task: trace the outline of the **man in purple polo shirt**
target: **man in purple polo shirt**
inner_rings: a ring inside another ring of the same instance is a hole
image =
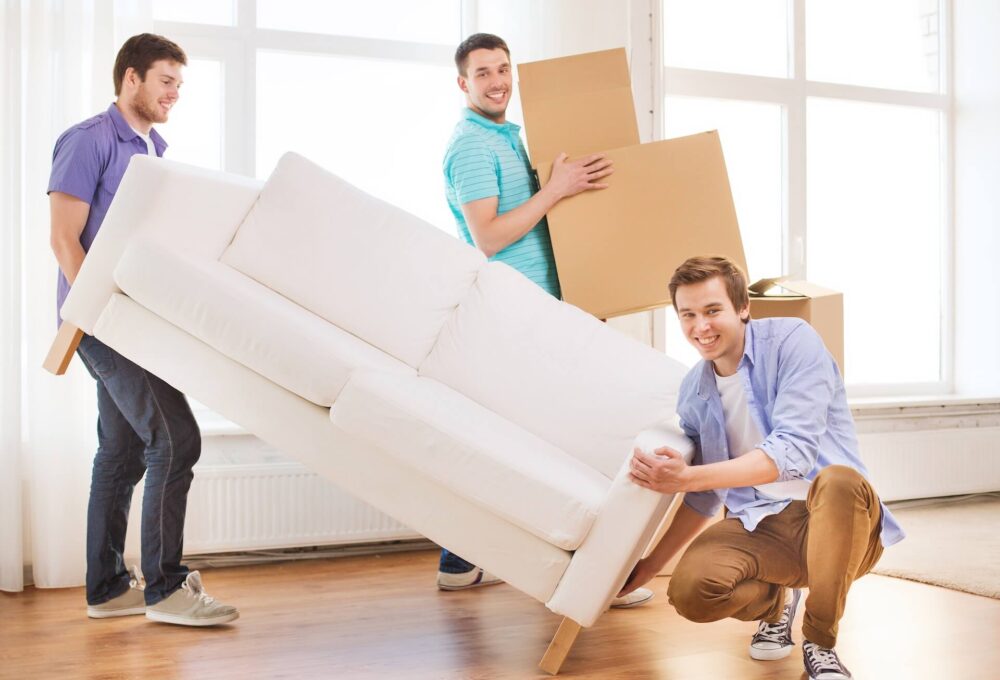
[[[77,352],[97,384],[99,446],[94,460],[87,520],[87,613],[92,619],[141,614],[152,620],[182,625],[205,626],[229,622],[239,617],[237,609],[207,597],[198,572],[190,572],[180,563],[187,496],[201,444],[199,429],[184,395],[91,336],[84,335]],[[60,309],[108,210],[133,154],[162,155],[167,145],[151,125],[165,122],[178,97],[187,56],[180,47],[160,35],[142,34],[129,38],[118,53],[113,72],[116,100],[104,112],[68,129],[56,142],[48,191],[51,211],[51,244],[60,268],[56,310]],[[146,474],[142,513],[141,561],[147,584],[142,589],[140,576],[126,570],[122,555],[133,488]]]

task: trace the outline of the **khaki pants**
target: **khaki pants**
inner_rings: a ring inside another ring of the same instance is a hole
[[[794,501],[780,513],[763,519],[753,532],[748,532],[737,518],[729,518],[710,527],[692,542],[676,567],[667,591],[671,603],[681,615],[694,622],[708,622],[730,617],[741,620],[777,622],[781,617],[786,588],[809,587],[803,630],[805,638],[823,647],[834,648],[850,585],[873,568],[882,553],[880,501],[872,486],[854,469],[844,466],[830,466],[821,471],[812,483],[806,501]]]

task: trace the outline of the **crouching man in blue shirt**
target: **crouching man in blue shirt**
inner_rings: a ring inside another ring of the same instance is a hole
[[[668,287],[685,335],[703,357],[682,382],[677,408],[683,429],[696,445],[695,465],[687,465],[679,453],[665,447],[649,453],[636,449],[630,466],[633,481],[661,493],[686,493],[684,503],[653,553],[638,563],[621,593],[627,593],[651,580],[687,542],[697,535],[675,568],[668,587],[668,599],[682,616],[698,623],[730,618],[760,623],[748,649],[752,659],[769,660],[787,657],[794,645],[791,630],[803,587],[809,588],[802,628],[804,664],[810,680],[844,680],[852,677],[834,650],[850,584],[871,570],[886,547],[900,541],[904,534],[867,479],[839,370],[817,333],[804,321],[792,318],[751,320],[746,278],[735,263],[715,256],[687,259],[674,274]],[[727,518],[700,533],[724,504]]]

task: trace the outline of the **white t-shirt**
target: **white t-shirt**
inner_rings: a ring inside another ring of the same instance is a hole
[[[749,410],[745,393],[742,383],[742,376],[738,373],[724,377],[715,374],[716,383],[721,399],[725,421],[727,440],[731,458],[738,457],[758,447],[763,438]],[[759,492],[775,499],[805,500],[809,487],[809,480],[793,480],[785,482],[775,482],[754,487]]]
[[[142,133],[132,128],[135,133],[145,142],[147,149],[147,154],[150,156],[156,157],[156,151],[154,143],[150,136]]]

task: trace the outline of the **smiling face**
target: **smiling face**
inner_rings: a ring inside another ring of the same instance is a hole
[[[728,295],[726,286],[722,276],[714,276],[703,281],[678,287],[674,295],[674,304],[685,336],[705,360],[713,362],[717,375],[728,376],[735,373],[744,351],[745,329],[744,321],[749,315],[749,307],[736,310]]]
[[[512,70],[508,54],[502,49],[477,49],[469,53],[465,74],[458,77],[458,85],[466,94],[468,106],[481,115],[498,123],[505,123],[505,114],[512,92]]]
[[[137,119],[150,126],[155,123],[166,123],[173,106],[179,98],[179,90],[183,82],[182,74],[183,66],[175,61],[160,60],[153,63],[147,72],[143,81],[133,69],[129,69],[126,73],[123,84],[123,93],[130,111]]]

